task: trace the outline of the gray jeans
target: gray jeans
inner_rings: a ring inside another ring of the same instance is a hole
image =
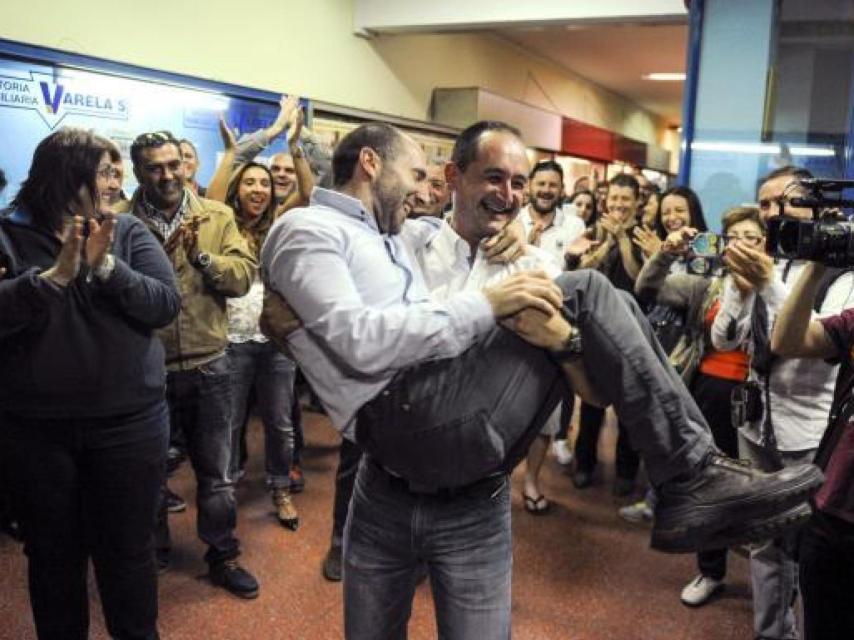
[[[797,540],[797,530],[783,537],[752,546],[750,554],[750,566],[753,596],[754,620],[754,630],[756,637],[765,640],[795,640],[798,634],[794,607],[799,594],[798,583],[798,567],[794,557]],[[741,458],[749,459],[756,468],[769,471],[775,468],[766,450],[739,434],[739,453]],[[784,467],[813,462],[816,449],[800,451],[780,451],[780,457]]]

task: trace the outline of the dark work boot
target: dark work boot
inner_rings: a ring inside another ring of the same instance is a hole
[[[813,464],[801,464],[769,474],[755,469],[746,463],[713,452],[695,474],[667,482],[656,489],[659,498],[655,510],[651,546],[659,551],[687,553],[719,548],[772,538],[803,521],[809,514],[807,500],[823,481],[823,473]]]
[[[341,546],[331,545],[323,561],[322,570],[323,575],[328,581],[338,582],[342,580],[342,559],[343,551]]]
[[[259,592],[259,584],[253,576],[239,565],[236,559],[230,559],[211,563],[209,567],[209,576],[212,583],[225,589],[238,597],[246,599],[252,599],[257,597]]]

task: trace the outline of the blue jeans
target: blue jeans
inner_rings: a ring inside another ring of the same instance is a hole
[[[345,637],[349,640],[405,639],[419,563],[424,561],[429,569],[435,604],[439,638],[450,640],[468,640],[473,638],[510,639],[511,570],[512,566],[509,480],[506,475],[492,477],[452,494],[418,494],[410,491],[405,480],[390,475],[368,456],[364,456],[359,469],[345,529],[344,548]]]
[[[87,559],[91,556],[109,635],[120,640],[151,640],[157,638],[157,582],[153,551],[153,533],[160,485],[163,481],[168,437],[168,416],[164,401],[132,414],[102,418],[36,419],[8,414],[1,415],[3,446],[8,455],[12,493],[16,515],[20,518],[28,561],[30,599],[38,637],[42,640],[81,640],[88,637],[89,603],[87,592]]]
[[[295,374],[296,368],[294,362],[284,355],[271,342],[263,343],[249,341],[244,343],[231,343],[228,348],[232,376],[231,477],[236,478],[239,470],[241,434],[248,419],[250,398],[254,390],[254,401],[264,426],[265,440],[265,466],[268,488],[289,488],[289,476],[294,446],[294,427],[292,419]]]
[[[229,472],[231,455],[231,375],[228,357],[223,355],[195,369],[169,372],[167,376],[167,399],[169,406],[171,426],[180,428],[186,439],[187,453],[197,480],[198,536],[209,546],[204,560],[213,563],[239,556],[239,544],[234,534],[237,518],[233,481]],[[171,543],[169,535],[164,482],[159,513],[156,545],[159,554],[168,553]]]

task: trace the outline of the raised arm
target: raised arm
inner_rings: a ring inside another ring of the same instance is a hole
[[[296,179],[296,188],[276,210],[275,214],[277,218],[292,208],[307,206],[310,200],[311,193],[315,185],[314,176],[309,162],[300,144],[300,137],[304,121],[304,115],[301,107],[296,114],[293,126],[288,135],[289,152],[293,160]]]
[[[234,134],[228,126],[223,117],[220,117],[219,124],[219,130],[223,143],[224,153],[207,188],[206,194],[206,198],[225,203],[228,186],[233,170],[236,148],[236,144]]]
[[[821,322],[812,319],[812,306],[826,270],[824,266],[816,263],[809,263],[804,269],[778,314],[771,336],[771,351],[779,356],[795,358],[830,358],[836,355],[837,349],[827,334]]]

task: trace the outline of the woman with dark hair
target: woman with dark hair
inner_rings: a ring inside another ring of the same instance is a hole
[[[577,215],[584,221],[585,225],[588,229],[594,226],[598,218],[598,214],[595,195],[590,190],[583,190],[573,193],[570,197],[568,202],[576,207]]]
[[[113,638],[157,638],[157,582],[153,549],[153,532],[168,438],[164,352],[153,331],[168,324],[179,313],[180,301],[171,266],[158,242],[136,218],[102,213],[100,193],[106,188],[119,153],[109,141],[81,129],[63,128],[44,139],[36,148],[28,176],[0,224],[3,245],[11,249],[6,274],[0,282],[0,351],[5,355],[0,374],[2,445],[9,455],[13,502],[20,521],[29,563],[30,600],[39,639],[86,638],[88,630],[87,564],[91,556],[108,631]]]
[[[682,186],[677,186],[666,191],[660,198],[657,212],[653,224],[636,227],[633,240],[641,249],[646,259],[659,251],[664,240],[669,234],[684,227],[690,227],[699,232],[704,232],[708,230],[699,198],[692,189]],[[674,270],[684,270],[684,260],[674,264]]]
[[[228,351],[232,372],[232,476],[237,477],[240,472],[241,441],[249,413],[249,398],[253,397],[264,426],[266,479],[279,522],[290,530],[296,530],[299,523],[297,511],[292,502],[289,477],[294,449],[294,428],[292,413],[296,365],[261,333],[259,326],[265,288],[257,275],[246,297],[228,299],[229,341]],[[258,254],[276,215],[273,175],[265,165],[251,162],[240,167],[233,176],[225,200],[234,210],[237,223],[251,250]]]

